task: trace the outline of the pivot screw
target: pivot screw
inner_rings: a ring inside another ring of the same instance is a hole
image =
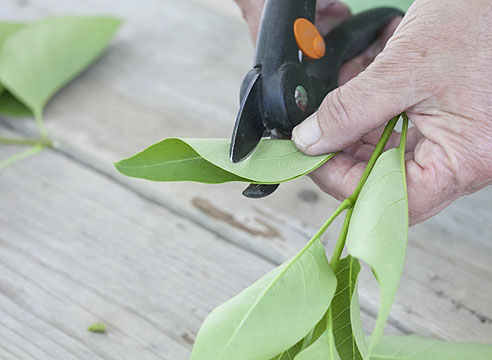
[[[295,90],[295,94],[294,94],[297,107],[302,111],[305,111],[307,107],[308,103],[308,95],[306,90],[302,85],[298,85]]]

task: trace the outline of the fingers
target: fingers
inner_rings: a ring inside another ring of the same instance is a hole
[[[462,195],[456,181],[455,175],[451,169],[448,157],[441,146],[427,139],[421,139],[417,144],[413,153],[413,157],[409,154],[406,162],[407,182],[407,188],[409,203],[409,216],[411,225],[421,222],[436,214]]]
[[[248,25],[250,36],[252,40],[253,44],[256,44],[261,18],[265,0],[235,0],[241,10],[243,17]]]
[[[310,178],[324,191],[330,195],[341,201],[351,195],[361,177],[367,163],[365,162],[356,160],[353,156],[343,152],[338,154],[325,164],[309,174]]]
[[[339,1],[333,0],[320,0],[317,4],[315,24],[323,37],[330,32],[333,27],[340,22],[350,17],[351,13],[348,7],[344,4]]]
[[[440,146],[427,139],[421,138],[413,149],[406,152],[406,171],[410,224],[414,225],[427,219],[439,212],[461,195],[454,174],[450,169],[446,155]],[[339,200],[343,200],[351,195],[355,189],[367,164],[367,160],[372,153],[375,145],[359,142],[336,156],[309,175],[312,179],[321,189]]]
[[[327,95],[318,110],[311,116],[293,130],[292,138],[299,149],[307,154],[312,155],[338,151],[347,147],[365,135],[383,125],[390,119],[416,104],[428,96],[426,91],[421,91],[419,82],[415,80],[415,68],[403,60],[406,52],[403,42],[401,45],[393,45],[389,51],[383,51],[370,66],[356,77]]]

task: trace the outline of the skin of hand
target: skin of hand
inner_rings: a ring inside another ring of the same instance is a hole
[[[349,196],[358,182],[386,122],[391,118],[405,111],[414,126],[409,129],[406,150],[406,165],[410,223],[415,224],[434,215],[461,196],[472,193],[492,183],[492,2],[485,0],[458,1],[454,0],[416,0],[398,26],[399,19],[393,21],[368,51],[344,65],[339,76],[340,87],[328,94],[318,111],[294,129],[292,138],[300,150],[310,155],[342,151],[310,175],[316,184],[327,193],[341,200]],[[399,145],[399,134],[395,132],[388,143],[388,148]]]

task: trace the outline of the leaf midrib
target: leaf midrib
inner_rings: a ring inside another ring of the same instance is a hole
[[[198,157],[194,157],[185,159],[180,159],[168,161],[162,161],[157,163],[147,164],[131,165],[127,165],[119,163],[117,163],[118,167],[127,168],[149,168],[161,166],[165,164],[173,164],[190,161],[195,161],[201,159],[208,163],[211,163],[207,161],[202,157],[200,156],[196,156]]]

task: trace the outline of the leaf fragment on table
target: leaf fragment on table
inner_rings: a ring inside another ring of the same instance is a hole
[[[318,239],[307,245],[294,257],[270,272],[249,287],[215,309],[205,320],[198,334],[192,351],[191,360],[262,360],[269,359],[298,343],[316,324],[327,310],[336,289],[336,279],[326,258],[325,250]]]
[[[93,324],[88,327],[88,331],[96,333],[105,333],[106,331],[106,325],[103,323],[98,322]]]
[[[404,176],[399,148],[395,148],[383,153],[377,161],[362,190],[355,205],[347,236],[347,247],[349,254],[365,262],[371,266],[380,286],[380,305],[376,323],[369,347],[370,352],[382,335],[387,318],[399,285],[405,258],[408,230],[408,204]]]
[[[0,51],[0,81],[4,87],[23,103],[37,116],[41,114],[44,106],[54,94],[76,76],[98,57],[106,47],[121,22],[116,18],[104,16],[60,16],[45,19],[26,25],[6,38]]]
[[[156,181],[192,181],[212,184],[236,181],[269,184],[274,184],[294,179],[310,172],[318,167],[331,158],[333,154],[317,156],[309,156],[304,154],[297,149],[292,141],[267,139],[261,140],[254,152],[247,159],[235,164],[229,160],[229,139],[187,139],[169,138],[155,144],[133,156],[115,163],[116,168],[124,175]]]
[[[488,344],[466,343],[453,343],[430,339],[426,339],[421,337],[411,335],[409,336],[393,336],[383,337],[370,356],[370,360],[441,360],[488,360],[492,359],[492,345]]]

